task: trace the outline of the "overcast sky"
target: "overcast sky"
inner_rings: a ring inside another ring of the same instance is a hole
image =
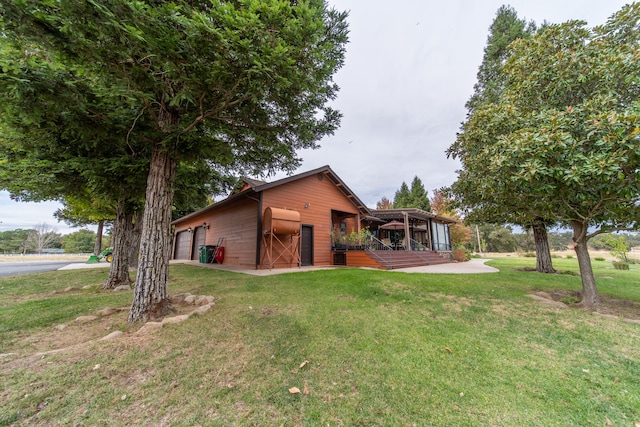
[[[508,2],[496,0],[395,0],[328,0],[336,9],[349,11],[350,42],[347,47],[346,65],[334,76],[341,89],[334,104],[343,114],[342,126],[334,135],[322,141],[320,149],[300,152],[304,161],[299,173],[328,164],[370,208],[385,195],[391,200],[403,181],[409,184],[416,174],[422,180],[431,198],[434,189],[452,184],[455,180],[458,163],[446,157],[445,151],[452,143],[466,112],[464,104],[472,94],[478,68],[481,62],[489,28],[499,7],[509,3],[521,18],[542,22],[558,23],[573,19],[583,19],[591,26],[600,24],[629,1],[615,0],[515,0]],[[7,192],[0,192],[0,231],[17,228],[30,228],[44,221],[64,234],[71,231],[64,223],[57,223],[52,214],[59,206],[55,203],[29,204],[10,201]]]

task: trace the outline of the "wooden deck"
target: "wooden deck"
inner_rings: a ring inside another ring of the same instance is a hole
[[[449,263],[452,261],[436,251],[399,251],[377,250],[349,250],[344,252],[346,259],[346,266],[359,267],[368,267],[386,270]],[[335,260],[341,258],[341,255],[336,256],[334,252],[332,256],[332,261],[336,264]]]

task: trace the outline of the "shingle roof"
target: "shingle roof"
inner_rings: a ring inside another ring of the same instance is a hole
[[[319,168],[268,183],[266,182],[249,178],[243,178],[243,181],[247,183],[250,187],[240,192],[234,193],[227,198],[181,218],[172,222],[172,224],[176,224],[206,212],[217,209],[245,196],[255,195],[263,191],[314,175],[321,174],[329,179],[358,209],[364,215],[370,216],[371,212],[366,206],[355,194],[338,176],[327,164]]]

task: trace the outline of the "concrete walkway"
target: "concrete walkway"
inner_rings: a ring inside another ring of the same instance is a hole
[[[449,274],[468,274],[489,273],[498,272],[498,269],[485,265],[485,263],[491,259],[484,259],[474,258],[469,261],[461,263],[451,263],[435,265],[415,267],[391,270],[391,272],[418,273]],[[257,276],[267,276],[271,275],[298,272],[325,270],[340,268],[345,268],[332,266],[320,267],[311,266],[287,268],[281,268],[269,270],[256,270],[243,267],[220,264],[202,264],[197,261],[181,260],[172,260],[169,264],[186,264],[206,268],[247,274]],[[68,265],[59,269],[60,270],[95,268],[106,268],[111,264],[104,262],[90,264],[80,263],[76,263]]]
[[[413,267],[391,270],[394,272],[417,273],[451,274],[468,274],[489,273],[500,272],[496,268],[485,265],[490,259],[473,258],[467,262],[455,263],[450,263],[425,266]]]

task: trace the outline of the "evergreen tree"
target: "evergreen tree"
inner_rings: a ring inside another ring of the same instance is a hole
[[[483,59],[477,74],[477,81],[474,87],[474,93],[465,105],[470,115],[477,106],[498,101],[505,87],[506,79],[502,69],[509,54],[509,45],[515,40],[531,36],[536,30],[536,25],[534,21],[528,23],[523,19],[519,19],[515,10],[510,6],[502,5],[496,13],[496,17],[490,27]]]
[[[427,191],[426,191],[422,182],[417,176],[415,176],[410,187],[403,181],[400,189],[396,191],[393,203],[393,208],[418,208],[427,211],[431,210]]]
[[[129,318],[132,323],[171,312],[167,286],[171,239],[171,215],[178,162],[202,159],[240,171],[256,174],[295,169],[300,162],[295,150],[317,147],[317,142],[338,127],[341,115],[329,106],[339,90],[332,77],[343,64],[347,34],[346,13],[335,11],[323,0],[300,2],[273,0],[242,2],[197,2],[182,0],[168,2],[124,0],[120,2],[96,0],[88,2],[25,2],[4,2],[0,12],[3,38],[16,45],[18,53],[28,46],[35,52],[25,64],[3,63],[3,69],[13,74],[5,90],[11,92],[38,73],[52,58],[76,74],[76,80],[90,85],[98,98],[117,100],[136,114],[120,134],[119,145],[125,147],[131,142],[142,144],[149,157],[142,236],[134,296]],[[105,102],[90,111],[91,121],[114,119]],[[25,118],[40,106],[35,98],[31,110],[21,110]]]
[[[460,158],[463,164],[458,180],[451,186],[459,207],[465,209],[469,207],[474,189],[482,185],[483,175],[469,180],[468,173],[465,158],[473,159],[476,153],[469,149],[469,144],[464,142],[470,138],[466,131],[468,124],[474,120],[474,113],[478,108],[500,101],[507,84],[507,78],[503,68],[511,53],[511,44],[517,40],[529,38],[537,31],[535,23],[519,19],[516,12],[512,7],[503,5],[498,10],[489,31],[482,64],[479,68],[474,93],[467,103],[468,117],[457,137],[456,141],[448,150],[449,155]],[[536,248],[536,268],[537,272],[554,273],[546,229],[548,225],[552,225],[554,221],[542,217],[538,212],[531,209],[531,205],[524,199],[512,200],[510,207],[503,200],[483,198],[482,209],[476,204],[473,210],[472,222],[502,224],[506,222],[520,225],[533,231]],[[481,143],[486,144],[493,143],[495,139],[488,138]]]
[[[424,186],[421,180],[416,175],[411,183],[410,196],[410,202],[408,207],[412,207],[424,210],[425,211],[431,211],[430,203],[427,190],[425,190]]]
[[[404,208],[409,207],[411,194],[409,188],[405,182],[403,181],[399,190],[396,191],[394,198],[393,204],[393,208]]]

